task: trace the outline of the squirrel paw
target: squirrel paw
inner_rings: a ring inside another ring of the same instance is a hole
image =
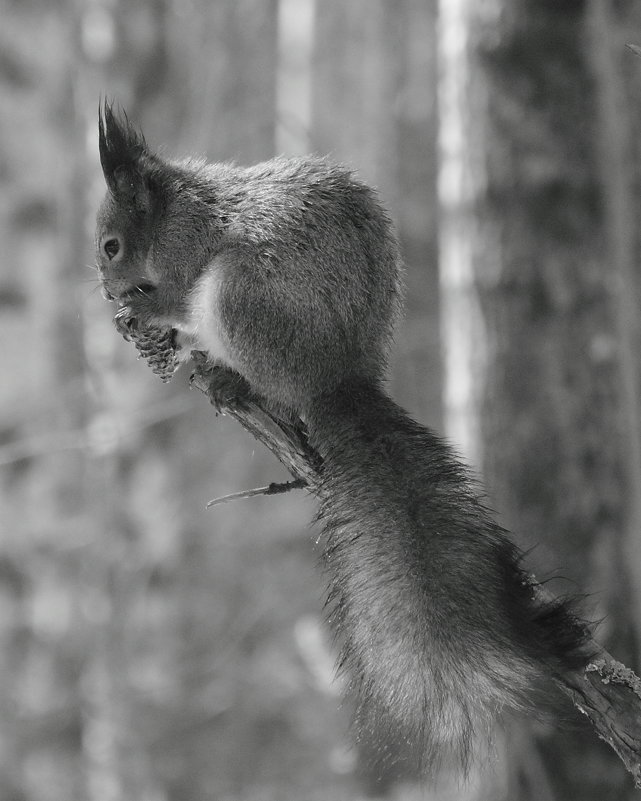
[[[222,413],[226,410],[233,409],[247,409],[249,401],[253,394],[247,381],[237,372],[227,366],[210,362],[202,351],[192,351],[192,358],[195,368],[190,379],[190,384],[206,382],[208,396],[218,412]]]
[[[135,318],[131,309],[127,306],[122,306],[119,309],[113,319],[113,324],[120,335],[127,341],[132,341],[131,333],[132,329],[135,325]]]

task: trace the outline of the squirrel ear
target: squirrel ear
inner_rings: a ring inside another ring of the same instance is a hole
[[[123,111],[120,119],[114,112],[113,105],[105,101],[99,111],[99,148],[101,165],[107,186],[110,192],[116,199],[133,204],[142,209],[149,208],[149,190],[143,174],[144,156],[149,152],[144,138],[131,123]]]

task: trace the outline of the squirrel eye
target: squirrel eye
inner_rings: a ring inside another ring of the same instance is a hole
[[[101,247],[103,253],[111,262],[121,251],[121,242],[119,237],[115,236],[104,237]]]

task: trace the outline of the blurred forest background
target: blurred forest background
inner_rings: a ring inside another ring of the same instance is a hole
[[[291,493],[204,510],[210,497],[285,478],[281,467],[232,421],[214,415],[204,398],[187,390],[187,370],[165,387],[115,332],[93,266],[93,218],[104,188],[97,155],[98,97],[116,98],[156,148],[248,163],[281,153],[328,152],[378,187],[398,226],[407,265],[407,311],[393,353],[392,393],[419,420],[446,433],[485,478],[491,504],[529,552],[528,563],[541,577],[560,567],[554,591],[584,591],[601,639],[618,658],[639,670],[641,623],[640,237],[641,61],[623,45],[641,41],[641,5],[631,0],[134,0],[0,0],[0,327],[5,375],[0,387],[0,800],[17,801],[346,801],[363,798],[622,801],[636,796],[620,763],[566,704],[548,723],[516,722],[497,741],[497,759],[490,772],[470,785],[422,789],[400,765],[377,775],[368,768],[368,744],[350,744],[349,710],[333,677],[332,643],[323,623],[323,593],[311,499]]]

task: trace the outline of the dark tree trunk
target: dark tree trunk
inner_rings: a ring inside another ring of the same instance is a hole
[[[487,184],[476,211],[492,245],[474,263],[487,337],[487,359],[481,452],[492,501],[529,553],[528,562],[540,579],[559,569],[552,587],[557,593],[592,592],[586,603],[595,619],[603,618],[598,637],[617,658],[634,668],[637,636],[631,613],[638,568],[629,560],[630,523],[638,518],[633,498],[640,495],[637,444],[627,440],[638,435],[638,372],[626,357],[630,333],[620,322],[620,292],[635,294],[637,288],[619,283],[633,258],[628,207],[635,206],[627,176],[635,170],[624,131],[615,145],[611,128],[621,132],[629,123],[626,117],[613,119],[613,106],[604,105],[623,77],[606,74],[612,63],[596,57],[608,30],[594,29],[596,13],[609,14],[608,5],[596,1],[588,15],[585,4],[501,4],[501,17],[476,25],[475,57],[487,102],[482,136]],[[510,798],[539,799],[542,775],[552,798],[621,799],[631,795],[630,781],[616,758],[579,720],[571,730],[555,733],[548,727],[522,731],[514,740],[523,746],[508,757],[513,766]],[[618,151],[605,168],[604,149]],[[606,56],[619,64],[624,51]]]

